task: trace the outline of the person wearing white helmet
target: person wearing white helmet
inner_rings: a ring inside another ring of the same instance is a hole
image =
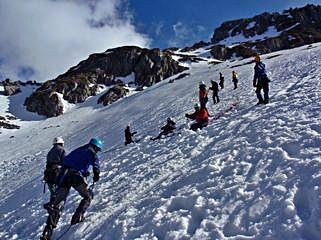
[[[50,200],[48,203],[44,204],[44,208],[48,209],[46,208],[51,204],[55,197],[56,188],[57,188],[56,182],[62,166],[65,155],[66,154],[64,148],[64,141],[62,137],[55,137],[53,140],[53,146],[47,155],[46,166],[46,168],[44,174],[44,179],[46,182],[48,186],[50,193]]]

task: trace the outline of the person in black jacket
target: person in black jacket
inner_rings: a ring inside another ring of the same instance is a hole
[[[222,90],[224,87],[224,76],[220,71],[219,76],[220,74],[220,80],[219,84]]]
[[[220,102],[220,100],[218,96],[219,89],[218,86],[217,82],[216,82],[212,80],[212,82],[211,80],[212,86],[208,89],[213,91],[213,100],[214,104],[216,104]]]
[[[256,93],[258,100],[258,105],[261,104],[267,104],[269,101],[269,83],[270,81],[268,77],[266,72],[265,65],[261,60],[261,58],[258,54],[256,57],[255,55],[255,63],[254,72],[253,87],[257,88],[256,89]],[[261,90],[263,89],[264,96],[264,100],[261,94]]]
[[[128,125],[125,130],[125,145],[127,145],[134,142],[132,138],[137,132],[135,131],[136,132],[131,132],[130,127],[130,125]]]
[[[164,136],[168,134],[174,132],[172,131],[176,129],[176,123],[169,117],[168,116],[166,125],[161,128],[162,132],[160,132],[158,136],[154,138],[150,139],[152,140],[155,140],[160,139],[164,134]]]
[[[66,154],[64,148],[64,141],[62,137],[55,137],[53,140],[53,146],[47,155],[46,166],[46,168],[44,174],[44,179],[46,182],[48,186],[50,193],[50,200],[48,203],[44,204],[44,208],[47,208],[53,201],[55,197],[55,193],[57,188],[57,179],[61,169],[65,155]]]

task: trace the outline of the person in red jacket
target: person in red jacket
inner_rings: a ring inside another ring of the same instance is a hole
[[[200,105],[196,103],[194,107],[195,108],[195,112],[191,114],[185,114],[186,117],[190,119],[195,120],[195,123],[192,124],[190,128],[191,130],[195,131],[198,129],[202,129],[202,128],[207,126],[208,124],[208,112],[206,108],[201,108],[201,106]]]

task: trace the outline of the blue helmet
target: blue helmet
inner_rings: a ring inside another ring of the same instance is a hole
[[[104,146],[104,144],[102,140],[97,137],[95,137],[91,139],[89,143],[95,146],[101,150]]]

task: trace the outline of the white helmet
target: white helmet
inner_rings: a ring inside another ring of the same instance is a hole
[[[195,103],[194,106],[195,109],[200,109],[200,104],[199,103]]]
[[[62,137],[55,137],[53,140],[53,144],[64,144],[64,141]]]
[[[206,86],[206,85],[204,81],[200,81],[199,84],[199,86],[203,86],[201,85]]]

